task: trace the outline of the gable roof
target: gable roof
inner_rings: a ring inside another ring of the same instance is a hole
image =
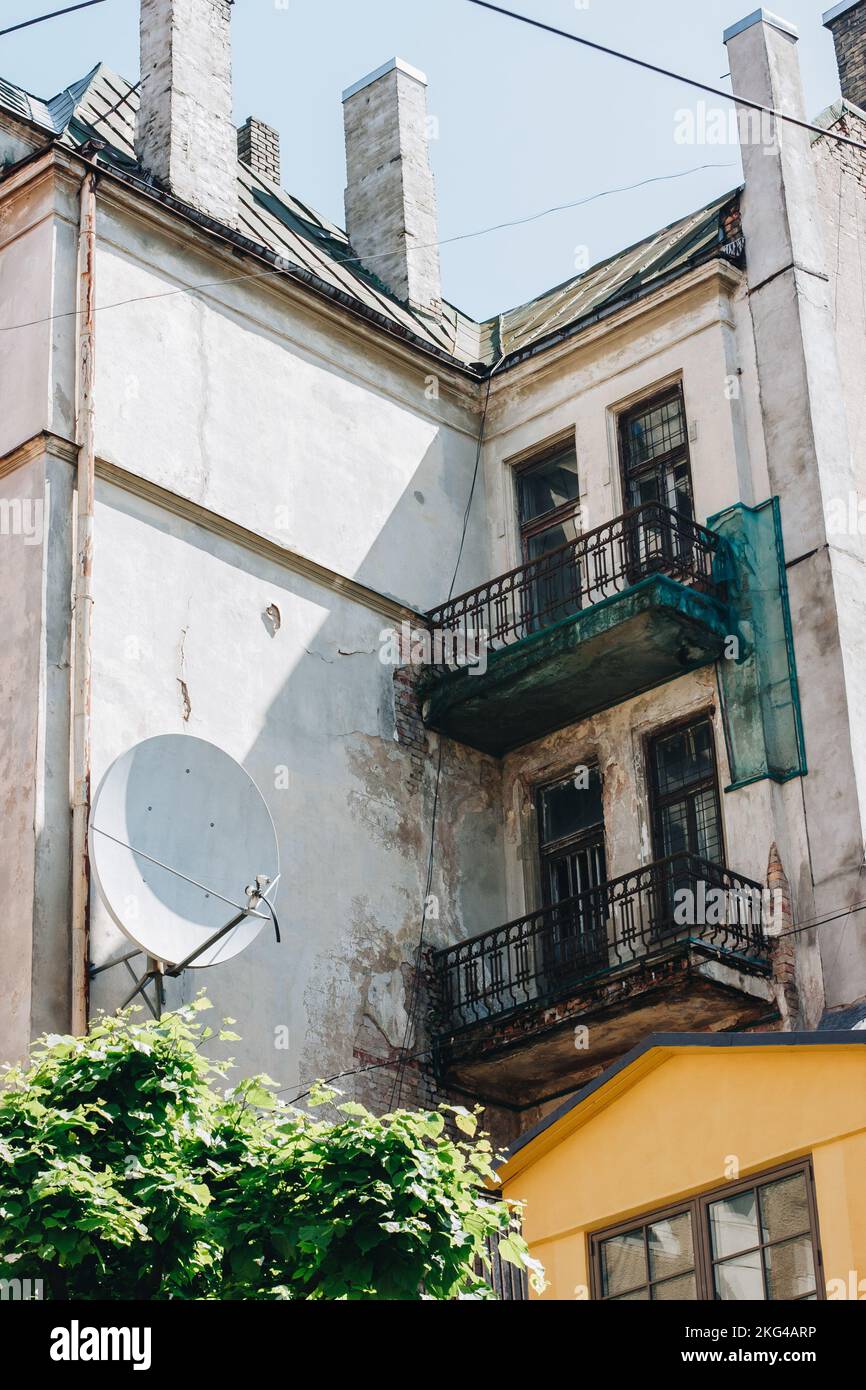
[[[361,266],[343,230],[239,160],[238,174],[241,234],[271,255],[279,257],[395,329],[463,366],[488,367],[502,358],[529,353],[634,298],[642,296],[703,260],[718,255],[723,241],[722,214],[738,198],[737,189],[524,304],[480,324],[445,301],[441,319],[415,311],[392,295],[371,269]],[[81,79],[47,102],[0,78],[0,109],[42,130],[60,144],[75,150],[94,137],[108,144],[99,156],[105,165],[159,191],[137,163],[133,144],[139,89],[101,63]]]
[[[526,1151],[539,1144],[556,1142],[551,1131],[558,1127],[565,1132],[570,1118],[573,1124],[578,1120],[581,1109],[589,1109],[601,1093],[619,1094],[638,1082],[644,1074],[669,1057],[689,1050],[785,1048],[823,1048],[845,1046],[866,1047],[866,1031],[846,1028],[843,1021],[825,1031],[733,1033],[662,1033],[650,1035],[521,1135],[507,1150],[500,1165],[511,1176],[513,1159],[522,1154],[521,1163],[533,1160]]]

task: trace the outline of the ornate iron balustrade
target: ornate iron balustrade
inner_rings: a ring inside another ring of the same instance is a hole
[[[434,630],[463,633],[475,649],[479,640],[492,650],[506,646],[628,588],[651,575],[662,574],[714,596],[724,597],[724,576],[719,562],[725,543],[720,536],[660,504],[647,503],[429,612],[427,618]]]
[[[765,932],[767,892],[759,883],[683,852],[637,870],[446,949],[431,953],[432,1021],[436,1036],[453,1035],[480,1022],[508,1015],[528,1005],[546,1005],[577,991],[593,980],[665,954],[678,943],[693,941],[739,961],[765,965],[769,959],[769,943]]]

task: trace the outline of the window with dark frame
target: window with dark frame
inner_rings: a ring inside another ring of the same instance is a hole
[[[521,466],[517,474],[518,503],[523,560],[529,562],[577,538],[579,534],[579,483],[576,450],[573,443],[563,443]]]
[[[544,905],[561,909],[551,915],[546,940],[545,969],[550,978],[560,982],[570,974],[607,961],[607,915],[603,891],[606,880],[605,836],[601,777],[597,767],[587,767],[537,790],[540,862]]]
[[[619,434],[624,504],[627,510],[648,503],[656,502],[682,516],[693,519],[693,499],[688,431],[682,387],[678,384],[625,411],[619,418]]]
[[[724,865],[725,860],[714,736],[710,716],[704,716],[687,724],[658,733],[648,743],[652,821],[655,859],[660,860],[683,851],[714,864]]]
[[[774,1170],[703,1194],[691,1200],[591,1236],[592,1297],[605,1301],[814,1301],[822,1296],[818,1275],[821,1265],[811,1164],[807,1161]]]
[[[576,540],[580,534],[580,492],[576,451],[572,442],[548,450],[520,468],[516,476],[522,556],[524,563],[539,562],[524,593],[525,615],[529,631],[537,625],[552,623],[577,611],[581,605],[581,590],[579,566],[576,561],[561,563],[557,557],[547,566],[545,557]]]

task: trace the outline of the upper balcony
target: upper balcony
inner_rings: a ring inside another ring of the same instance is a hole
[[[482,1100],[518,1110],[570,1092],[651,1032],[738,1030],[777,1018],[771,968],[767,891],[759,884],[720,866],[681,852],[430,955],[431,1029],[439,1074],[454,1088]]]
[[[735,626],[726,598],[732,560],[729,544],[720,535],[659,504],[649,502],[431,611],[427,616],[435,636],[459,637],[477,665],[444,661],[430,670],[423,686],[425,720],[431,728],[496,756],[717,659]]]

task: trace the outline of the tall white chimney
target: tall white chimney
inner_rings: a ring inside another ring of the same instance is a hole
[[[396,297],[423,311],[441,313],[441,289],[435,185],[429,161],[426,76],[396,57],[343,93],[347,170],[345,204],[348,236],[364,267],[376,275]]]
[[[136,132],[136,153],[143,167],[178,198],[224,224],[236,225],[238,218],[237,175],[237,136],[232,120],[232,97],[230,20],[232,0],[140,0],[140,107]]]

